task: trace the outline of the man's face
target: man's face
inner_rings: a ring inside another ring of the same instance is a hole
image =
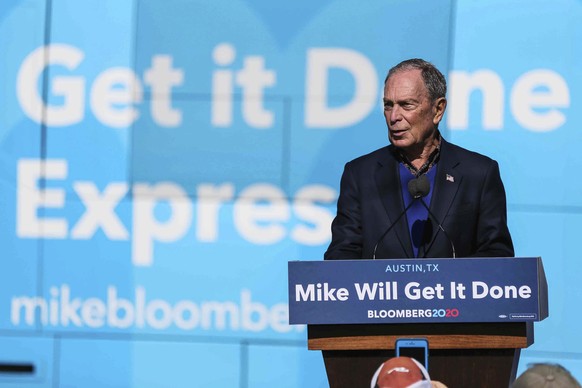
[[[392,75],[387,81],[384,88],[384,114],[388,128],[390,142],[394,145],[407,151],[413,152],[422,150],[431,139],[444,113],[446,105],[446,100],[442,98],[434,102],[430,100],[429,94],[423,82],[420,70],[414,69],[401,71]]]

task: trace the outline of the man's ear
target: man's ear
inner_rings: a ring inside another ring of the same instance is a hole
[[[433,122],[435,126],[439,126],[438,125],[442,119],[445,111],[446,110],[447,102],[446,98],[442,97],[436,100],[433,104]]]

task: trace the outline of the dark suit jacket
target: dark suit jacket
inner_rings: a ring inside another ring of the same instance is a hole
[[[514,257],[514,252],[511,237],[507,227],[505,190],[501,179],[497,162],[487,157],[451,144],[442,139],[440,158],[438,162],[430,207],[434,220],[429,217],[428,230],[424,244],[419,251],[418,257],[444,258],[452,256],[452,245],[446,235],[453,241],[457,257],[485,256],[494,257]],[[393,224],[404,209],[398,166],[390,145],[347,163],[341,181],[340,193],[337,206],[337,215],[332,224],[332,241],[324,256],[325,259],[372,259],[374,246],[378,243],[376,258],[413,258],[412,244],[405,216],[401,217],[391,231],[381,239],[383,233]],[[438,228],[439,221],[447,235]]]

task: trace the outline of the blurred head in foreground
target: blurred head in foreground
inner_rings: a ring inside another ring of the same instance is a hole
[[[378,368],[371,381],[371,388],[431,388],[430,378],[425,368],[417,361],[408,357],[395,357],[386,361]]]
[[[560,365],[556,364],[541,363],[539,364],[534,364],[530,367],[516,379],[511,388],[582,388],[578,381],[570,374],[570,372]]]

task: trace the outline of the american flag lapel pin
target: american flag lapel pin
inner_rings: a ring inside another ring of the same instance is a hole
[[[448,174],[446,174],[446,179],[449,183],[450,182],[454,183],[454,177]]]

